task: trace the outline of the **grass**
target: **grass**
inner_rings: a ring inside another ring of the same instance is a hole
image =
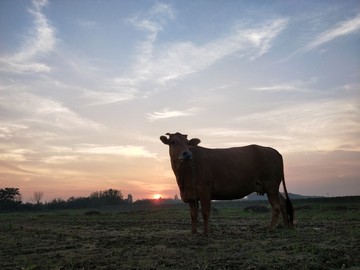
[[[89,210],[76,210],[45,212],[28,212],[0,214],[0,269],[126,269],[290,269],[341,269],[345,268],[360,269],[360,197],[355,197],[345,203],[342,199],[323,201],[295,201],[294,206],[300,208],[306,204],[306,209],[296,211],[296,229],[279,229],[269,233],[264,229],[270,218],[270,213],[255,213],[243,210],[249,204],[240,202],[214,203],[210,224],[212,234],[207,238],[200,235],[191,235],[189,213],[187,205],[142,207],[138,206],[114,209],[95,209],[92,214],[88,214]],[[267,205],[266,201],[251,203]]]

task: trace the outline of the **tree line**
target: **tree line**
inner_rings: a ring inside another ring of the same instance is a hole
[[[0,211],[32,210],[61,209],[93,208],[104,206],[122,205],[129,204],[133,203],[132,195],[130,193],[125,200],[122,193],[120,190],[110,189],[102,191],[93,192],[90,196],[86,197],[70,197],[67,201],[61,198],[57,198],[45,203],[40,203],[43,196],[43,192],[35,192],[31,199],[35,203],[28,203],[30,202],[23,203],[21,195],[19,188],[0,188]]]

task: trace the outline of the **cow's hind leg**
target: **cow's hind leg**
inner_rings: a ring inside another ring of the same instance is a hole
[[[192,224],[192,231],[191,229],[192,234],[197,234],[197,225],[198,207],[198,201],[196,200],[189,202],[190,208],[190,213]]]
[[[277,225],[279,216],[281,211],[281,207],[280,194],[277,190],[276,192],[269,192],[267,193],[269,202],[270,202],[272,209],[272,215],[270,223],[268,227],[268,229],[269,231],[275,229],[273,228]]]
[[[283,196],[279,194],[280,201],[281,205],[281,211],[283,218],[284,223],[284,227],[291,227],[291,225],[288,212],[287,209],[287,205],[286,200]]]

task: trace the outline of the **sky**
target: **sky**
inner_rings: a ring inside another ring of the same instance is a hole
[[[203,0],[191,1],[113,0],[103,1],[1,0],[0,5],[0,187],[19,187],[23,201],[28,201],[34,192],[43,191],[43,201],[74,196],[89,196],[92,192],[114,188],[122,191],[123,195],[132,194],[135,199],[150,198],[157,194],[163,197],[173,197],[179,193],[169,160],[168,147],[158,139],[162,134],[179,132],[201,140],[201,147],[220,148],[257,144],[274,147],[283,154],[288,192],[306,195],[335,196],[360,195],[360,6],[358,0],[334,1],[330,0],[278,1]]]

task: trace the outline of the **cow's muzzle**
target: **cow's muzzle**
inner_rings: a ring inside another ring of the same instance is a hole
[[[180,153],[179,160],[182,161],[187,161],[192,159],[192,152],[190,151],[184,151],[181,155]]]

